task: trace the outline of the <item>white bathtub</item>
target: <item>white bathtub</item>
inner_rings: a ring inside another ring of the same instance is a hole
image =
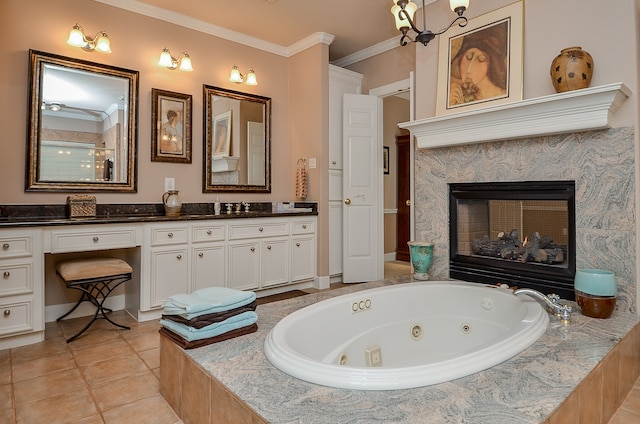
[[[491,367],[517,354],[535,342],[546,330],[549,320],[547,313],[538,302],[525,296],[514,296],[510,290],[471,283],[452,281],[436,281],[410,283],[367,290],[340,296],[308,306],[289,315],[276,324],[265,340],[265,355],[272,364],[289,375],[314,383],[339,388],[366,390],[394,390],[431,385],[462,377]]]

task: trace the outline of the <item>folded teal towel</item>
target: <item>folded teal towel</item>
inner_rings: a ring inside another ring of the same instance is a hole
[[[191,319],[206,314],[222,312],[249,304],[255,300],[256,296],[255,292],[232,289],[224,287],[210,287],[194,291],[190,294],[179,294],[171,296],[163,302],[164,312],[165,315],[179,315],[187,319]]]
[[[208,326],[198,329],[173,321],[161,319],[160,324],[169,330],[179,335],[184,339],[188,341],[194,341],[217,336],[236,329],[251,325],[257,322],[258,317],[256,313],[252,311],[248,311],[229,318],[221,322],[212,324]]]

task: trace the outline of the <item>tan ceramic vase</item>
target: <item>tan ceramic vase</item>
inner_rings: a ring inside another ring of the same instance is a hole
[[[551,65],[550,72],[553,85],[558,93],[585,88],[589,87],[593,75],[594,65],[592,56],[587,52],[578,47],[571,47],[561,50],[560,54],[554,59]]]

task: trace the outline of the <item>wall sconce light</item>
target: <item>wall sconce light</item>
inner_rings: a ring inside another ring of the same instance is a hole
[[[169,69],[174,70],[177,68],[183,71],[189,72],[193,71],[192,65],[190,57],[186,52],[182,52],[177,59],[172,56],[168,48],[165,47],[161,53],[160,58],[158,64]]]
[[[70,32],[67,42],[70,46],[79,47],[86,51],[97,51],[101,53],[111,53],[110,42],[106,32],[100,30],[93,38],[85,35],[82,27],[76,23]]]
[[[461,27],[467,26],[467,18],[463,16],[469,4],[469,0],[450,0],[450,7],[458,16],[445,28],[435,33],[426,28],[426,16],[424,0],[422,2],[422,18],[425,29],[422,31],[415,26],[414,20],[414,16],[418,6],[410,0],[392,0],[394,4],[390,11],[394,15],[397,29],[403,33],[399,43],[404,47],[408,42],[406,39],[413,42],[418,42],[426,46],[436,36],[445,32],[457,23]],[[413,30],[417,34],[414,40],[407,34],[409,29]]]
[[[246,82],[244,76],[240,72],[238,66],[234,65],[231,71],[229,81],[240,84],[244,81],[246,85],[257,85],[257,78],[255,73],[253,69],[248,69],[246,77]]]

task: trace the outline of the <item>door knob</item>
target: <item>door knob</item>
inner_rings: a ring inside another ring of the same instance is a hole
[[[406,200],[405,202],[406,206],[411,206],[411,200]]]
[[[349,198],[346,198],[344,201],[344,202],[346,205],[350,205],[351,201]]]

